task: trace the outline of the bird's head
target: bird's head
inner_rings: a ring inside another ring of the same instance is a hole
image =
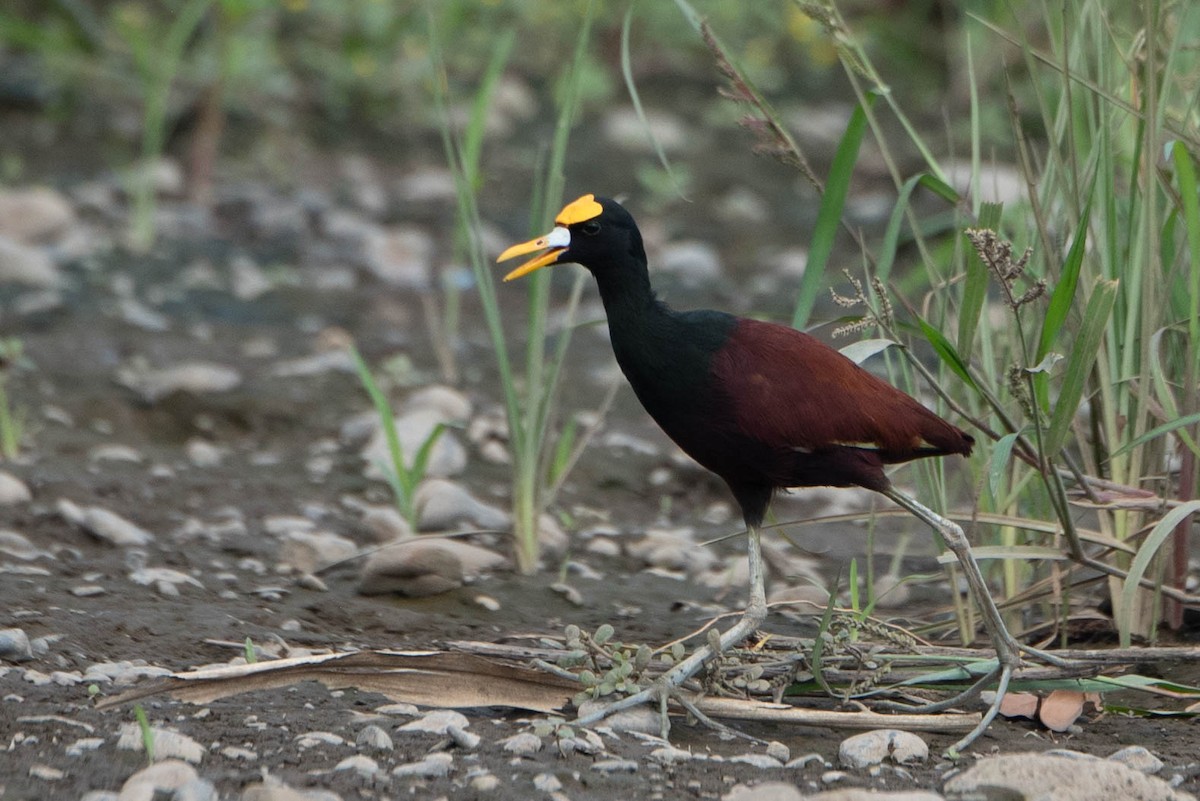
[[[645,267],[645,255],[640,234],[632,217],[620,204],[610,199],[587,194],[566,205],[555,218],[556,225],[551,232],[528,242],[515,245],[504,251],[496,261],[502,262],[518,256],[541,251],[535,256],[504,276],[505,281],[516,279],[549,265],[568,263],[580,264],[596,275],[627,265]]]

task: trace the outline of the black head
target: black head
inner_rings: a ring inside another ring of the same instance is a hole
[[[497,260],[502,261],[536,251],[542,252],[506,275],[504,281],[515,279],[552,264],[575,263],[582,265],[599,278],[627,271],[645,271],[646,259],[640,233],[632,216],[616,201],[588,193],[564,207],[556,217],[556,226],[549,234],[509,248]]]

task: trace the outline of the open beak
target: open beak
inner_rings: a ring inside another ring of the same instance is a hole
[[[515,257],[538,251],[545,251],[525,262],[504,277],[505,282],[522,277],[543,267],[556,263],[558,259],[570,246],[570,232],[566,227],[556,226],[550,233],[531,241],[509,247],[498,257],[497,262],[502,262]]]

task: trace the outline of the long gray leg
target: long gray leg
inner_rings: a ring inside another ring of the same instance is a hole
[[[577,723],[584,726],[593,724],[616,712],[653,701],[665,704],[666,699],[688,679],[697,673],[706,662],[744,641],[762,625],[767,615],[764,564],[761,549],[761,536],[757,527],[749,527],[747,548],[749,567],[750,592],[749,602],[743,616],[719,638],[720,651],[715,651],[707,644],[698,648],[689,656],[660,677],[650,686],[630,696],[617,700],[578,719]],[[669,731],[669,721],[664,713],[662,735],[666,737]]]

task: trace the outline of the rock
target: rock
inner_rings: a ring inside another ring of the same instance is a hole
[[[1110,755],[1108,759],[1122,764],[1148,775],[1158,774],[1164,767],[1164,763],[1143,746],[1133,745],[1121,749]]]
[[[470,419],[473,409],[471,402],[464,394],[447,386],[434,384],[425,387],[409,395],[404,404],[405,411],[431,410],[437,412],[441,421],[445,423],[465,423]]]
[[[444,531],[463,523],[482,529],[492,529],[507,531],[511,526],[511,520],[508,514],[498,507],[481,502],[462,486],[454,482],[443,479],[427,479],[418,486],[414,498],[414,504],[418,514],[418,528],[427,531]]]
[[[844,767],[862,768],[881,763],[889,758],[899,764],[928,759],[928,745],[917,735],[899,730],[881,729],[852,736],[843,740],[839,747],[839,760]]]
[[[697,574],[712,567],[716,562],[718,557],[708,548],[701,547],[692,538],[690,529],[667,530],[663,529],[650,529],[642,539],[629,545],[628,550],[631,556],[638,558],[653,567],[670,570],[684,570],[690,574]]]
[[[341,801],[341,797],[329,791],[323,790],[299,791],[268,776],[264,782],[248,785],[242,792],[241,801]]]
[[[530,756],[540,751],[543,747],[543,743],[540,737],[530,732],[522,732],[500,741],[499,743],[505,752],[521,757]]]
[[[535,789],[545,793],[556,793],[560,791],[563,786],[560,780],[554,774],[546,772],[542,772],[533,777],[533,784]]]
[[[25,561],[30,561],[41,558],[53,558],[53,553],[38,548],[25,536],[12,530],[0,529],[0,553]]]
[[[779,768],[783,768],[783,761],[764,754],[747,753],[730,757],[730,762],[750,765],[761,770]]]
[[[33,659],[33,653],[31,644],[26,633],[21,628],[0,629],[0,659],[11,662],[27,661]]]
[[[331,373],[342,373],[351,374],[355,372],[355,364],[349,352],[344,349],[330,349],[308,356],[278,362],[269,370],[272,376],[282,378],[309,377]]]
[[[17,242],[4,236],[0,236],[0,284],[8,283],[45,289],[59,288],[63,283],[63,277],[59,268],[42,249]]]
[[[360,594],[370,595],[396,593],[410,597],[421,597],[441,593],[462,585],[464,581],[504,566],[508,562],[501,554],[454,539],[418,537],[381,548],[370,555],[363,567],[358,590]]]
[[[24,244],[46,243],[63,235],[76,221],[74,210],[68,199],[56,190],[48,187],[32,187],[20,189],[11,189],[0,191],[0,235]]]
[[[131,776],[124,783],[118,796],[118,801],[152,801],[159,795],[175,798],[176,791],[188,784],[197,781],[199,777],[195,769],[185,762],[177,759],[164,759],[139,771]]]
[[[422,761],[399,765],[392,771],[395,776],[414,776],[426,778],[443,778],[449,775],[453,767],[453,757],[450,753],[441,752],[427,755]]]
[[[713,282],[720,278],[723,272],[720,256],[713,246],[704,242],[690,240],[672,243],[661,248],[655,266],[661,271],[675,276],[684,284],[690,286],[699,286]]]
[[[777,760],[782,763],[787,763],[790,758],[790,750],[788,746],[778,741],[772,741],[768,743],[766,751],[767,756]]]
[[[147,403],[153,404],[175,392],[194,394],[204,394],[230,391],[242,383],[241,374],[232,368],[217,364],[202,362],[193,362],[157,370],[128,367],[117,370],[117,382],[135,392]]]
[[[943,796],[934,792],[917,790],[890,792],[878,792],[872,789],[858,788],[847,788],[822,792],[804,797],[805,801],[944,801]],[[1018,801],[1015,799],[1003,799],[1003,801]]]
[[[203,469],[218,467],[225,456],[227,450],[200,438],[192,438],[185,445],[185,453],[189,461],[196,467]]]
[[[153,535],[117,514],[97,506],[81,507],[66,499],[60,499],[57,504],[57,511],[64,519],[103,541],[119,547],[132,546],[145,546],[154,540]]]
[[[622,149],[636,153],[653,154],[655,140],[666,153],[683,151],[694,141],[694,137],[682,119],[675,115],[661,110],[646,109],[644,122],[633,107],[627,106],[609,110],[602,123],[604,134],[608,141]]]
[[[371,724],[364,727],[358,734],[356,738],[356,745],[360,748],[382,751],[394,751],[394,742],[388,733],[378,725]]]
[[[0,506],[20,504],[32,500],[32,493],[26,484],[14,475],[6,471],[0,471]]]
[[[145,461],[143,454],[131,446],[119,444],[107,444],[94,447],[88,451],[88,462],[122,462],[132,464],[140,464]]]
[[[497,789],[500,785],[500,779],[493,774],[486,773],[472,778],[470,784],[470,788],[477,792],[489,792]]]
[[[874,584],[874,590],[876,601],[875,606],[879,609],[888,609],[892,610],[906,607],[911,599],[911,593],[910,586],[899,576],[889,573],[878,577]]]
[[[415,533],[409,523],[394,506],[369,506],[362,509],[362,523],[370,531],[377,542],[382,543],[411,538]]]
[[[401,447],[406,468],[411,469],[415,456],[432,435],[437,425],[445,423],[439,412],[428,409],[420,409],[399,415],[395,420],[396,431]],[[429,477],[447,477],[460,474],[466,469],[467,454],[464,447],[452,431],[443,430],[432,447],[426,464],[425,475]],[[386,436],[376,420],[374,433],[362,452],[362,458],[367,464],[366,475],[370,478],[382,478],[392,470]]]
[[[447,734],[449,728],[453,726],[463,730],[470,726],[469,718],[454,710],[435,710],[416,720],[411,721],[399,727],[397,731],[408,732],[425,732],[443,735]]]
[[[440,202],[453,204],[458,196],[454,176],[449,170],[441,168],[422,168],[400,179],[396,185],[397,196],[403,201],[416,204],[426,204]]]
[[[607,774],[622,773],[635,773],[638,769],[638,765],[637,761],[629,759],[608,759],[596,761],[592,764],[591,770]]]
[[[243,301],[254,301],[274,288],[271,281],[254,260],[244,254],[239,254],[232,259],[229,266],[232,292],[237,299]]]
[[[285,535],[280,547],[279,561],[301,574],[310,574],[330,565],[350,558],[358,553],[357,545],[347,538],[328,532],[292,531]]]
[[[151,732],[153,737],[155,758],[163,760],[181,759],[194,764],[199,764],[205,755],[205,748],[190,737],[169,729],[152,727]],[[141,729],[137,723],[128,723],[121,726],[117,746],[120,750],[144,751],[144,743]]]
[[[1098,799],[1128,799],[1139,801],[1196,801],[1192,795],[1174,790],[1166,781],[1142,773],[1121,763],[1108,760],[1079,760],[1030,752],[1004,755],[982,759],[945,783],[944,792],[951,797],[970,795],[986,799],[1028,799],[1032,801],[1094,801]]]
[[[386,228],[371,228],[367,230],[363,245],[365,266],[387,286],[412,289],[425,289],[431,285],[433,242],[429,234],[422,230],[411,226],[399,226]]]
[[[617,732],[639,732],[645,734],[660,735],[662,726],[661,716],[658,710],[649,706],[640,706],[610,714],[604,718],[603,725]],[[578,707],[578,716],[583,717],[608,704],[609,700],[587,700]]]
[[[784,782],[764,782],[756,784],[737,784],[726,794],[721,797],[722,801],[806,801],[806,796],[794,785]]]
[[[373,776],[379,772],[379,764],[373,759],[364,755],[354,755],[341,760],[333,769],[334,772],[341,771],[354,771],[360,775],[365,776]]]

